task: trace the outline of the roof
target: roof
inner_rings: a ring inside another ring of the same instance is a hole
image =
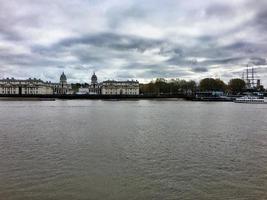
[[[63,73],[65,72],[63,72],[60,77],[60,81],[66,81],[67,79],[65,74]]]
[[[97,76],[94,74],[96,73],[94,73],[91,78],[92,79],[97,79]]]
[[[133,80],[121,81],[110,80],[106,80],[108,81],[103,81],[103,83],[140,83],[136,80],[137,81]]]

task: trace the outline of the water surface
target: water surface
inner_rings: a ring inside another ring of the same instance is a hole
[[[225,199],[267,199],[267,105],[256,105],[215,102],[155,101],[148,100],[130,101],[72,100],[74,101],[34,102],[16,102],[0,101],[0,199],[10,200],[33,199],[39,200],[66,199],[115,199]]]

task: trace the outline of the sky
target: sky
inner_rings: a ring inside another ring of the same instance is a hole
[[[64,70],[69,82],[90,82],[90,77],[94,71],[100,81],[109,79],[122,80],[132,79],[147,82],[158,77],[170,79],[175,78],[198,81],[204,77],[219,78],[227,82],[232,78],[241,78],[246,66],[254,66],[258,76],[266,88],[267,84],[267,1],[263,0],[166,0],[76,0],[69,1],[62,0],[0,0],[0,78],[13,77],[20,79],[35,77],[47,81],[58,82],[60,75]]]

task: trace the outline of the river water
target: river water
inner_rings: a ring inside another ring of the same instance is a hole
[[[195,102],[171,100],[167,101],[151,100],[126,101],[76,100],[66,101],[59,100],[54,102],[36,101],[32,102],[22,101],[0,101],[0,200],[11,200],[34,199],[39,200],[62,199],[66,200],[105,199],[112,199],[116,200],[125,199],[214,199],[218,200],[233,199],[267,199],[267,105],[236,104],[231,102]]]

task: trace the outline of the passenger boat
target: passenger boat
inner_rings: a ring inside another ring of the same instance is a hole
[[[236,103],[241,103],[256,104],[267,104],[267,98],[265,98],[267,97],[261,98],[257,96],[245,96],[237,98],[233,101]]]

